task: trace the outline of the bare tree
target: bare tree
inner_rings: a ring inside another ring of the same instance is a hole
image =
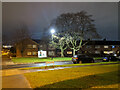
[[[16,28],[15,36],[14,36],[16,40],[16,41],[20,41],[27,38],[31,38],[31,35],[26,24],[21,24],[19,28],[17,30]]]
[[[66,37],[65,39],[64,35],[63,37],[61,33],[56,33],[58,34],[54,34],[53,33],[52,38],[50,42],[50,45],[56,48],[61,50],[61,57],[64,57],[64,50],[67,49]]]
[[[19,54],[18,56],[23,56],[23,53],[26,47],[26,39],[31,39],[31,35],[28,29],[27,25],[23,24],[21,24],[19,29],[17,29],[14,35],[16,47],[16,51],[18,55]]]
[[[86,15],[88,14],[84,11],[80,11],[82,12],[74,13],[70,13],[62,14],[59,16],[54,20],[53,21],[51,24],[51,26],[56,28],[57,33],[62,33],[65,38],[66,41],[65,41],[69,47],[69,48],[73,50],[73,55],[75,55],[75,51],[77,51],[81,48],[83,47],[81,46],[86,44],[85,42],[83,45],[82,41],[86,39],[100,38],[99,34],[96,31],[95,25],[93,24],[94,20],[92,19],[91,18],[92,15]]]

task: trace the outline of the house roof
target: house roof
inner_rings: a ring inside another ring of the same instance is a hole
[[[36,39],[32,39],[33,41],[39,44],[47,42],[44,40]]]
[[[37,43],[40,43],[42,41],[38,39],[31,39]]]
[[[101,40],[97,41],[99,40],[91,40],[93,41],[86,40],[88,41],[84,41],[82,42],[87,44],[85,45],[120,45],[120,41],[111,41]],[[42,43],[44,43],[46,41],[37,39],[31,39],[34,41],[39,44]],[[86,43],[87,42],[89,43]]]
[[[88,42],[86,45],[120,45],[120,41],[83,41],[83,43]]]

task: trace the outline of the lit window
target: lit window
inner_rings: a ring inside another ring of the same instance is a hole
[[[33,52],[33,55],[37,55],[37,52]]]
[[[48,54],[50,56],[54,56],[55,54],[55,52],[53,51],[49,51]]]
[[[115,48],[114,44],[112,47],[113,48]]]
[[[33,45],[33,48],[37,48],[37,45]]]
[[[105,54],[109,54],[114,53],[113,51],[104,51]]]
[[[98,45],[96,45],[95,48],[100,48],[100,46]]]
[[[61,52],[57,52],[57,54],[61,54]]]
[[[42,45],[39,46],[42,47]]]
[[[27,55],[32,55],[32,52],[27,52]]]
[[[72,51],[67,51],[67,54],[72,54]]]
[[[108,48],[108,46],[104,46],[104,48]]]

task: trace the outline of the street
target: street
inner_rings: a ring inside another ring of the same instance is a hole
[[[46,63],[44,62],[39,63],[27,64],[13,64],[13,63],[9,58],[3,57],[2,60],[2,70],[9,69],[23,68],[28,67],[37,67],[46,66]],[[61,65],[68,64],[72,64],[72,61],[62,61],[60,62],[54,62],[54,65]],[[53,63],[49,63],[51,64],[47,64],[47,66],[53,65]]]

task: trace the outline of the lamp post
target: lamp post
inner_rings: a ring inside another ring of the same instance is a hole
[[[51,29],[52,39],[53,42],[53,34],[55,33],[55,29]]]
[[[53,34],[55,33],[55,29],[51,29],[52,39],[52,43],[53,41]],[[52,54],[52,61],[53,59],[53,52]]]

